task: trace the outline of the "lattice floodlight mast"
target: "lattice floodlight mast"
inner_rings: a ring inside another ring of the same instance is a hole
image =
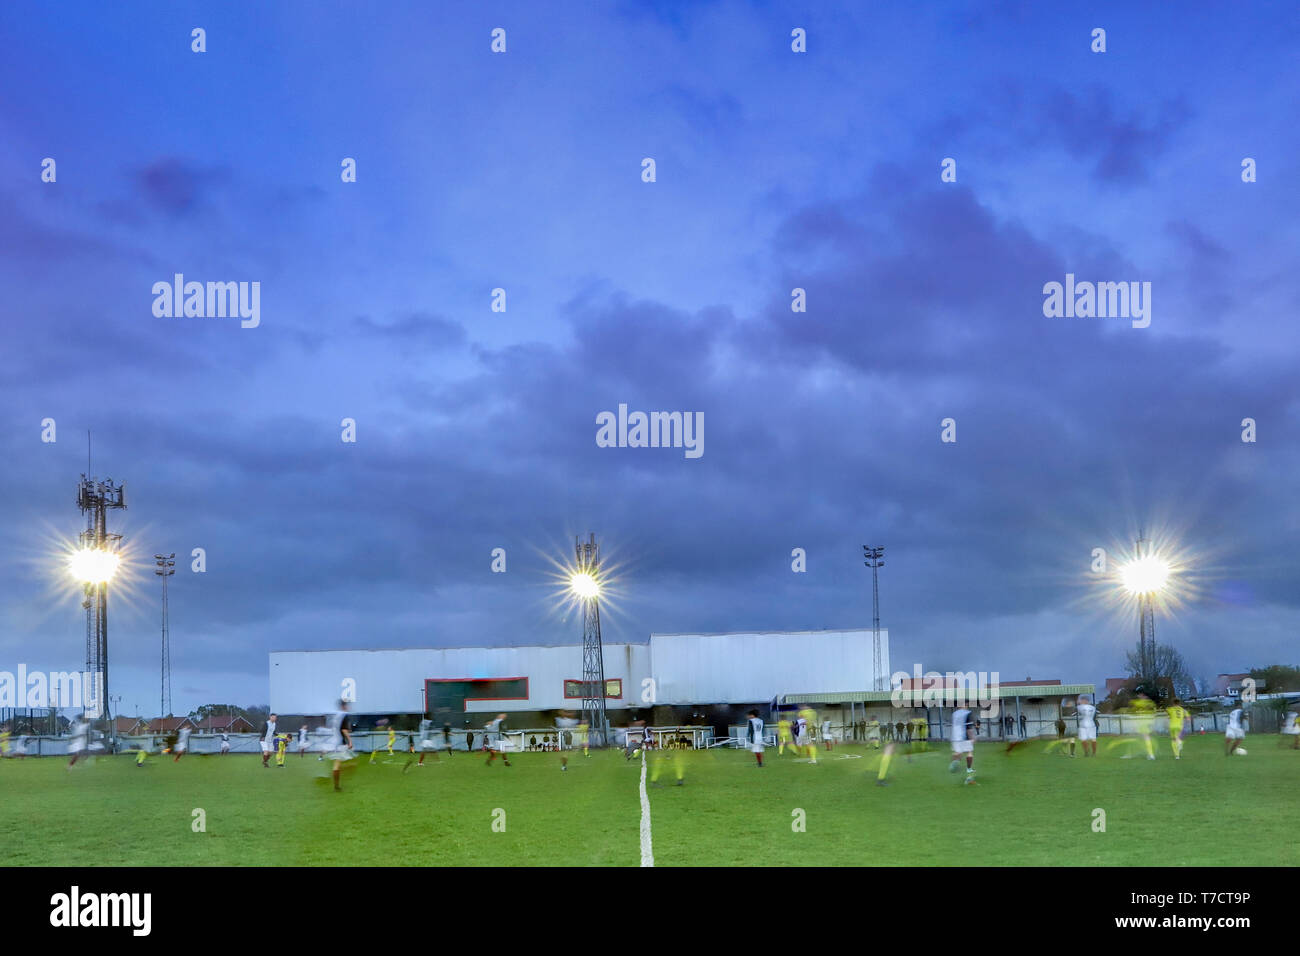
[[[1139,606],[1139,663],[1141,679],[1147,686],[1148,692],[1154,696],[1156,692],[1154,688],[1156,676],[1156,654],[1154,616],[1154,592],[1144,591],[1138,594]],[[1140,561],[1149,556],[1149,548],[1143,548],[1147,541],[1140,530],[1136,545],[1136,559]]]
[[[603,666],[603,653],[599,609],[600,562],[598,545],[593,532],[586,543],[580,537],[575,540],[576,574],[587,574],[597,586],[589,593],[578,597],[582,603],[583,629],[582,719],[587,724],[598,745],[605,745],[607,726],[605,697],[606,687]]]
[[[174,574],[175,552],[167,555],[155,554],[155,574],[160,576],[162,584],[162,625],[160,718],[171,716],[169,633],[168,578]]]
[[[863,546],[864,556],[864,564],[872,569],[873,599],[873,690],[882,690],[882,654],[880,628],[878,578],[878,569],[883,566],[884,547]]]
[[[125,509],[124,483],[115,484],[111,478],[101,481],[82,473],[78,487],[78,507],[87,520],[87,528],[79,536],[80,548],[115,553],[120,547],[121,535],[107,533],[107,509]],[[103,707],[103,715],[112,727],[108,693],[108,617],[107,609],[108,581],[85,582],[83,605],[87,613],[87,654],[86,671],[97,684],[98,699]],[[83,692],[83,699],[93,692],[87,687]]]

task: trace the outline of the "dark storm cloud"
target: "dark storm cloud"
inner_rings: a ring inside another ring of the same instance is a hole
[[[1150,182],[1152,170],[1175,150],[1179,136],[1187,132],[1198,115],[1185,96],[1127,102],[1110,88],[1092,82],[1078,89],[1048,78],[1029,84],[1005,75],[981,77],[958,108],[949,108],[919,124],[916,141],[927,147],[944,149],[946,155],[960,155],[965,148],[987,163],[990,158],[1006,161],[1044,150],[1069,156],[1098,182],[1118,187],[1134,187]]]
[[[1074,156],[1092,161],[1094,178],[1100,181],[1123,184],[1143,183],[1149,180],[1152,166],[1166,154],[1193,114],[1191,106],[1183,98],[1126,108],[1119,105],[1113,92],[1106,88],[1094,87],[1080,93],[1058,88],[1042,98],[1036,105],[1034,119],[1046,136]]]
[[[163,157],[132,173],[141,199],[152,207],[174,217],[194,215],[210,198],[214,189],[230,180],[229,171],[219,167],[206,167],[195,162],[177,157]]]

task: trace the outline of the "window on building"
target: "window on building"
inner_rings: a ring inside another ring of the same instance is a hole
[[[581,699],[585,697],[583,680],[567,679],[564,682],[564,696],[568,699]],[[622,679],[607,679],[605,683],[605,698],[622,699]]]

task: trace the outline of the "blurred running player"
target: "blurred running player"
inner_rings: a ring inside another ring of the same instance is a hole
[[[683,750],[676,748],[663,748],[655,747],[653,751],[650,778],[651,786],[659,787],[658,779],[665,765],[671,762],[677,786],[684,786],[684,763]]]
[[[816,731],[817,723],[817,714],[810,704],[806,704],[799,710],[799,736],[797,741],[800,747],[804,748],[809,758],[809,763],[817,764],[816,753],[816,748],[813,742],[813,735]]]
[[[1084,756],[1096,756],[1097,744],[1096,707],[1083,695],[1077,697],[1076,708],[1078,719],[1078,739]]]
[[[876,749],[880,749],[882,745],[882,730],[881,723],[878,717],[873,717],[867,726],[867,742]]]
[[[485,765],[493,763],[499,752],[502,757],[505,766],[511,766],[504,748],[504,743],[502,731],[502,726],[506,718],[506,714],[502,713],[485,725],[484,740],[484,747],[490,752]]]
[[[353,759],[351,732],[348,717],[348,703],[341,699],[338,704],[338,710],[331,715],[328,722],[329,734],[326,756],[332,763],[332,771],[333,787],[336,792],[341,790],[340,780],[342,764]]]
[[[822,739],[825,747],[829,753],[833,748],[833,738],[830,718],[826,718],[823,722],[821,728]]]
[[[639,755],[643,746],[647,744],[649,737],[649,729],[644,719],[636,719],[629,727],[625,736],[625,759],[629,760]]]
[[[1174,698],[1167,710],[1171,748],[1176,760],[1181,758],[1181,752],[1183,748],[1183,742],[1184,724],[1188,717],[1188,711],[1183,707],[1180,699]]]
[[[269,761],[273,748],[277,725],[277,714],[270,714],[266,723],[264,729],[261,739],[262,764],[264,768],[269,766]]]
[[[791,721],[783,714],[779,717],[777,726],[778,746],[778,756],[783,755],[785,747],[789,746],[792,752],[796,752],[791,732]]]
[[[1241,745],[1244,740],[1245,732],[1245,725],[1248,721],[1248,716],[1245,712],[1244,705],[1241,701],[1238,701],[1235,708],[1230,712],[1228,724],[1225,733],[1225,755],[1230,756],[1236,753],[1246,755],[1246,750]]]
[[[1156,708],[1155,702],[1143,692],[1138,693],[1132,704],[1132,709],[1137,725],[1137,731],[1146,752],[1147,759],[1155,760],[1154,744],[1151,734]]]
[[[429,718],[422,718],[419,724],[417,732],[412,738],[411,749],[412,755],[403,766],[403,774],[407,773],[412,765],[423,766],[425,755],[433,749],[435,761],[439,759],[435,749],[437,745],[433,737],[432,722]],[[415,749],[419,750],[419,760],[415,762],[414,755]]]
[[[75,718],[70,727],[70,734],[69,751],[72,757],[67,765],[69,769],[81,758],[87,754],[90,725],[83,715]]]
[[[298,751],[300,758],[304,758],[308,749],[309,731],[308,725],[305,721],[300,727],[298,733]]]
[[[1287,711],[1283,723],[1281,731],[1282,736],[1279,742],[1284,744],[1285,736],[1291,736],[1293,741],[1292,749],[1300,749],[1300,714],[1294,708]]]
[[[227,755],[230,751],[230,743],[229,732],[223,731],[220,735],[220,755]]]
[[[578,722],[569,711],[560,711],[556,720],[557,736],[561,757],[561,771],[567,771],[567,756],[564,752],[564,746],[566,737],[574,728],[578,726]]]
[[[751,752],[755,755],[758,767],[763,767],[764,739],[764,723],[757,710],[749,710],[748,715],[747,735]]]
[[[173,762],[178,762],[181,757],[188,751],[189,739],[192,732],[191,728],[187,726],[183,726],[179,728],[178,739],[174,749],[174,753]]]
[[[978,732],[978,720],[969,708],[962,707],[954,710],[952,720],[952,761],[949,768],[953,773],[959,768],[961,759],[964,755],[966,766],[965,784],[972,784],[976,782],[973,767],[973,751],[974,739]]]

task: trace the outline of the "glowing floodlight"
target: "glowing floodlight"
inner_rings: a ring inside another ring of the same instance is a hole
[[[1165,561],[1154,555],[1148,555],[1124,565],[1120,570],[1121,581],[1125,589],[1132,594],[1152,594],[1163,590],[1170,578],[1170,567]]]
[[[597,597],[600,592],[600,586],[594,577],[589,572],[580,572],[572,575],[570,579],[570,590],[578,597],[585,600]]]
[[[118,568],[120,561],[118,554],[109,551],[91,548],[83,548],[72,553],[68,560],[68,568],[73,577],[86,584],[103,584],[111,580]]]

